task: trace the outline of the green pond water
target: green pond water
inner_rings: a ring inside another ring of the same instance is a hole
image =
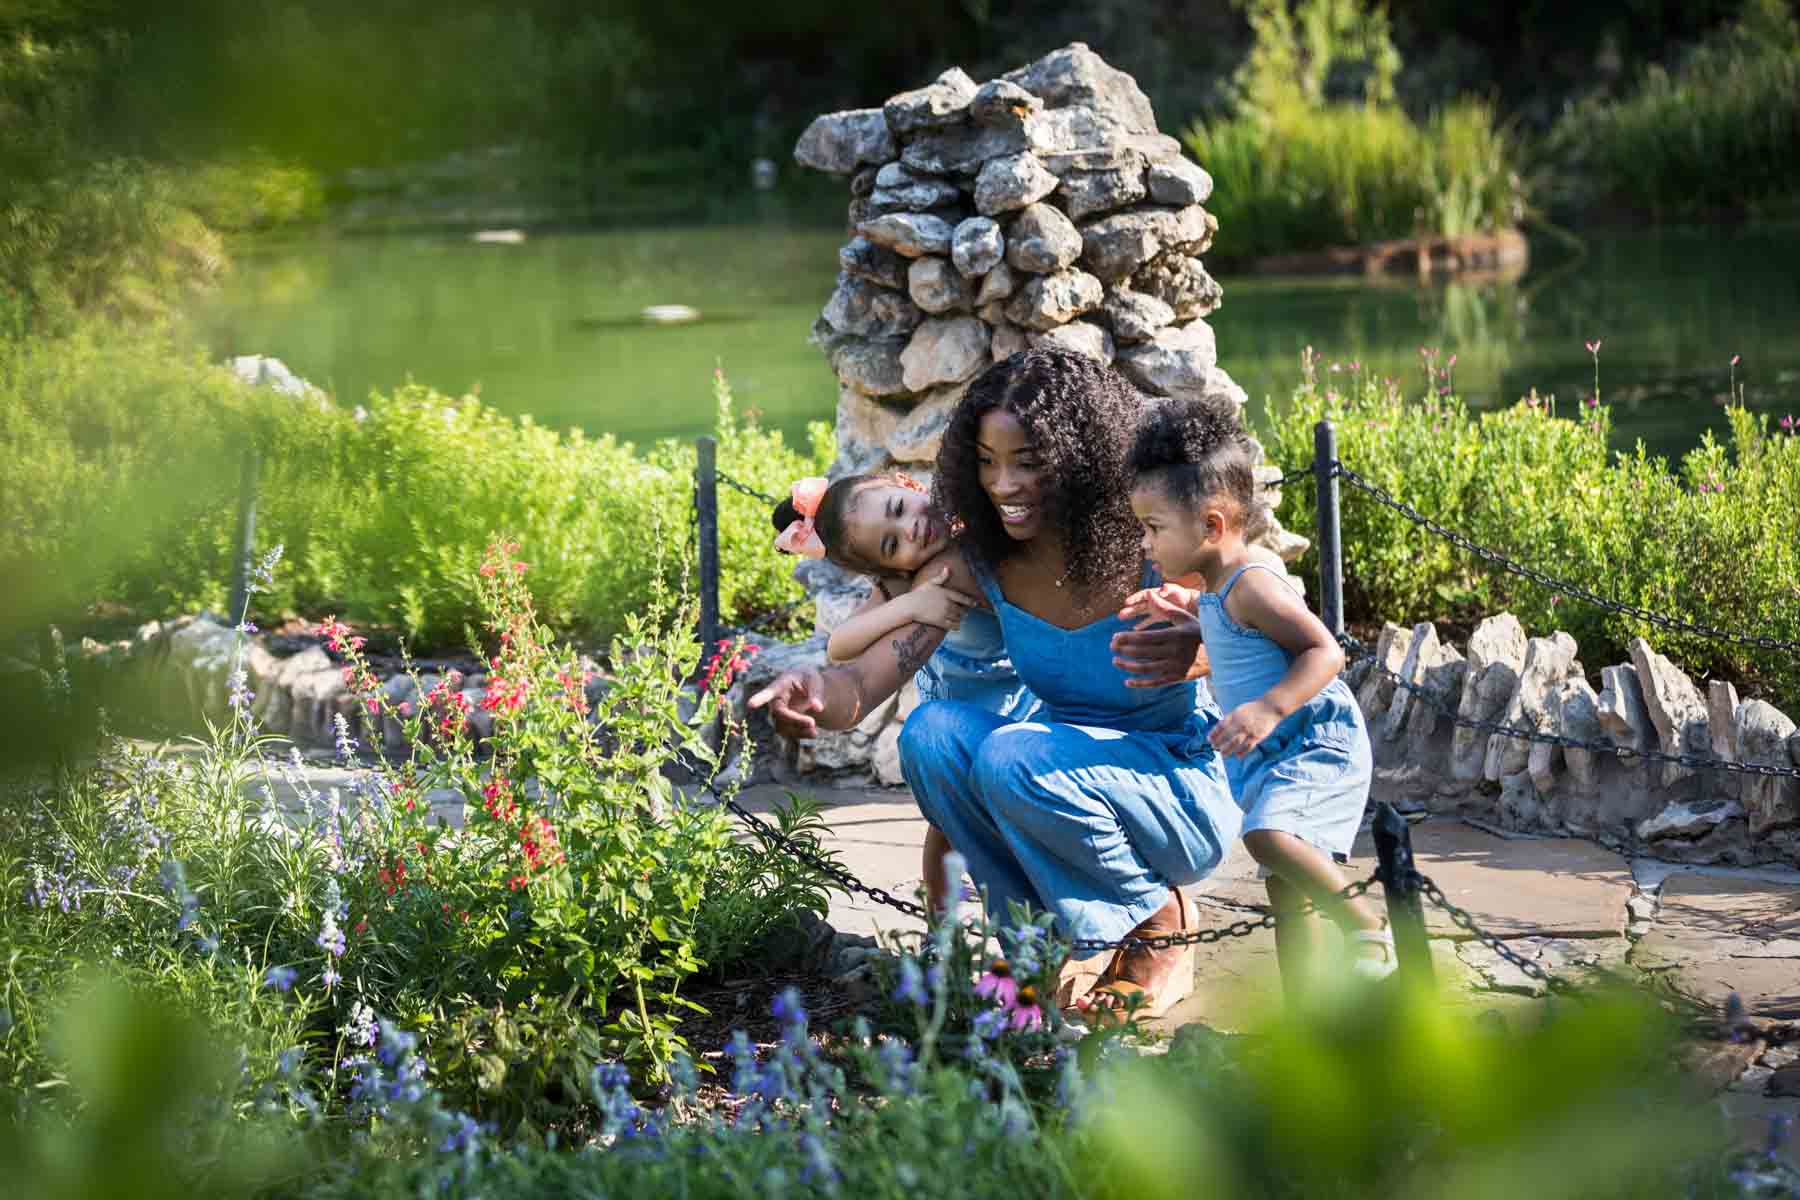
[[[704,433],[712,418],[711,371],[723,366],[741,403],[793,437],[834,411],[834,380],[807,332],[833,287],[839,231],[754,226],[535,234],[521,244],[477,244],[464,235],[323,236],[254,242],[236,248],[234,275],[195,315],[215,352],[272,354],[348,403],[412,379],[454,394],[476,388],[485,402],[553,426],[610,432],[632,441]],[[1456,389],[1478,407],[1510,403],[1534,387],[1569,413],[1593,387],[1593,364],[1583,342],[1599,339],[1601,395],[1614,408],[1621,449],[1642,438],[1654,452],[1677,455],[1723,424],[1731,356],[1751,407],[1800,415],[1800,226],[1749,229],[1608,233],[1586,236],[1583,252],[1535,244],[1533,268],[1515,281],[1435,282],[1223,277],[1225,304],[1213,317],[1222,365],[1251,393],[1253,411],[1293,390],[1302,350],[1409,381],[1409,392],[1421,390],[1420,347],[1456,355]],[[693,324],[650,326],[638,314],[654,304],[689,304],[704,315]]]

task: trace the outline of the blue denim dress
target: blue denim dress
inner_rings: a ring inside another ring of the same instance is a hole
[[[1009,604],[993,576],[977,567],[975,573],[994,608],[1017,676],[1045,705],[1037,719],[1018,723],[955,700],[923,704],[909,717],[900,741],[901,768],[924,813],[962,854],[994,920],[1007,921],[1014,902],[1053,912],[1069,937],[1121,938],[1168,901],[1170,887],[1194,883],[1216,869],[1242,818],[1226,787],[1223,765],[1205,739],[1219,716],[1208,689],[1192,681],[1163,688],[1131,688],[1112,661],[1111,638],[1131,626],[1112,615],[1068,631]]]
[[[971,607],[965,612],[960,628],[950,632],[914,678],[922,702],[934,700],[959,700],[987,710],[1014,722],[1031,719],[1041,707],[1037,697],[1021,682],[1008,654],[1000,621],[992,611]]]
[[[1363,815],[1372,779],[1372,750],[1363,717],[1348,686],[1339,677],[1287,717],[1260,743],[1243,756],[1226,759],[1226,772],[1233,794],[1244,813],[1243,832],[1266,829],[1290,833],[1339,858],[1347,856]],[[1225,601],[1246,570],[1269,567],[1252,563],[1233,573],[1217,593],[1203,593],[1198,599],[1198,615],[1211,665],[1211,683],[1226,713],[1260,697],[1285,676],[1293,661],[1287,651],[1260,631],[1239,624],[1228,614]]]

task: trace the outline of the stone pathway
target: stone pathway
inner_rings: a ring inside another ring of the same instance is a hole
[[[1483,927],[1554,975],[1577,981],[1616,969],[1720,1009],[1734,990],[1756,1023],[1778,1024],[1800,1020],[1800,871],[1780,868],[1730,869],[1634,860],[1580,839],[1504,837],[1456,820],[1434,819],[1413,824],[1413,843],[1420,868]],[[768,784],[745,790],[742,800],[753,810],[766,811],[793,789],[811,794],[827,806],[828,844],[857,878],[910,899],[921,882],[920,848],[926,826],[909,792],[889,789]],[[1262,931],[1196,948],[1196,991],[1151,1026],[1168,1031],[1196,1021],[1227,1032],[1244,1029],[1283,1001],[1272,931]],[[1711,1083],[1748,1144],[1760,1145],[1772,1113],[1795,1116],[1789,1156],[1800,1162],[1800,1041],[1780,1046],[1752,1043],[1695,1047],[1696,1070]],[[1427,904],[1427,926],[1435,963],[1449,1003],[1473,1013],[1496,1011],[1505,1019],[1527,1019],[1542,1008],[1543,986],[1456,927],[1445,911]],[[1199,927],[1221,926],[1263,909],[1267,893],[1241,843],[1195,896]],[[863,934],[918,930],[919,922],[861,896],[834,896],[828,919],[838,931]],[[1376,857],[1365,833],[1355,848],[1349,873],[1357,879],[1372,874]]]

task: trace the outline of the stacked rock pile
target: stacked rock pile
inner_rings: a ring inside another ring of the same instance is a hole
[[[1217,364],[1214,334],[1205,318],[1221,304],[1222,291],[1201,263],[1218,225],[1203,206],[1213,182],[1156,124],[1150,103],[1130,77],[1077,42],[983,85],[954,67],[925,87],[893,96],[883,107],[821,115],[800,138],[794,156],[803,165],[849,178],[849,241],[840,249],[838,282],[814,330],[839,379],[837,473],[932,463],[950,410],[982,367],[1027,347],[1060,346],[1107,361],[1150,396],[1221,395],[1242,406],[1244,393]]]

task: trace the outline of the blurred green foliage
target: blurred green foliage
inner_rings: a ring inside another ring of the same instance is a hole
[[[1417,400],[1361,374],[1326,385],[1310,369],[1290,402],[1270,407],[1268,445],[1275,462],[1311,462],[1314,423],[1327,418],[1337,425],[1340,457],[1347,466],[1404,502],[1486,547],[1619,602],[1682,620],[1790,641],[1800,640],[1800,440],[1766,415],[1732,407],[1729,445],[1708,435],[1676,467],[1643,451],[1614,455],[1607,450],[1610,419],[1606,407],[1533,395],[1504,410],[1473,413],[1451,392],[1447,368],[1428,352],[1429,393]],[[1674,633],[1622,616],[1495,569],[1346,485],[1341,515],[1349,618],[1361,622],[1473,621],[1507,609],[1532,631],[1568,630],[1590,664],[1626,660],[1629,639],[1642,635],[1689,672],[1734,677],[1790,712],[1800,705],[1800,666],[1793,659],[1695,635]],[[1286,488],[1279,514],[1290,529],[1309,530],[1316,521],[1312,488]]]
[[[1166,1059],[1143,1059],[1114,1073],[1115,1096],[1098,1115],[1090,1153],[1076,1159],[1082,1194],[1110,1200],[1156,1200],[1191,1195],[1196,1178],[1210,1181],[1216,1194],[1316,1200],[1412,1195],[1481,1200],[1531,1196],[1545,1200],[1717,1195],[1704,1164],[1721,1140],[1721,1122],[1703,1113],[1670,1062],[1674,1024],[1641,994],[1605,990],[1519,1026],[1479,1023],[1446,1007],[1439,996],[1396,988],[1365,996],[1341,995],[1268,1021],[1255,1039],[1231,1039],[1196,1026],[1180,1036]]]
[[[1385,10],[1351,0],[1252,0],[1246,6],[1256,41],[1233,77],[1230,115],[1192,123],[1186,134],[1187,147],[1215,178],[1215,193],[1209,204],[1220,220],[1219,251],[1237,259],[1421,235],[1481,233],[1515,225],[1524,214],[1516,151],[1489,102],[1458,98],[1417,122],[1394,98],[1400,58],[1389,33]]]
[[[1565,206],[1598,207],[1671,219],[1750,213],[1792,214],[1800,211],[1800,160],[1793,151],[1800,143],[1800,22],[1786,0],[1746,0],[1737,21],[1703,41],[1673,70],[1654,64],[1643,71],[1635,89],[1619,97],[1591,96],[1562,115],[1546,140],[1543,173]]]
[[[161,333],[84,326],[65,339],[0,338],[0,484],[8,519],[0,524],[0,569],[17,582],[0,601],[0,629],[15,632],[53,621],[78,622],[96,604],[150,618],[203,606],[223,609],[231,581],[241,457],[253,445],[262,455],[256,526],[260,545],[286,544],[286,567],[254,614],[267,625],[286,612],[339,618],[438,648],[457,646],[478,615],[472,581],[493,532],[505,528],[531,548],[532,583],[541,615],[557,631],[604,642],[659,586],[673,586],[694,569],[693,443],[666,441],[645,448],[505,417],[473,397],[452,398],[413,384],[370,398],[366,410],[348,412],[319,394],[306,400],[246,386]],[[769,516],[761,501],[720,487],[721,610],[727,622],[749,619],[802,596],[788,562],[771,550]],[[827,431],[799,449],[737,415],[722,374],[715,379],[719,467],[761,491],[782,496],[793,479],[823,472],[832,451]]]

